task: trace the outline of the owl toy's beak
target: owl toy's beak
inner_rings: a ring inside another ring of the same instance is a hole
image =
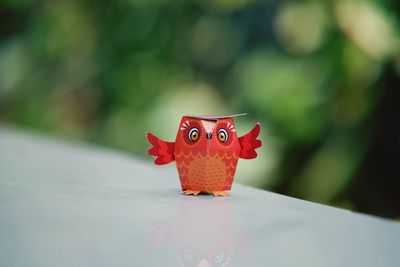
[[[211,139],[213,130],[216,124],[216,121],[212,120],[201,120],[202,123],[206,134],[206,138],[209,140]]]

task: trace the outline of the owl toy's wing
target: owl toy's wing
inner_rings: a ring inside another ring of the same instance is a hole
[[[147,133],[147,138],[150,143],[152,147],[148,149],[148,154],[155,157],[154,163],[157,165],[162,165],[167,164],[173,161],[174,161],[174,143],[172,142],[167,142],[162,140],[150,133]]]
[[[263,143],[259,140],[257,138],[260,132],[260,125],[258,122],[256,125],[250,132],[239,138],[239,142],[241,146],[240,158],[248,159],[252,159],[257,157],[257,153],[256,153],[255,149],[259,148],[262,144]]]

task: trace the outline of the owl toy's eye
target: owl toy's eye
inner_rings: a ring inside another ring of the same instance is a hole
[[[229,137],[228,133],[225,129],[221,129],[219,130],[218,131],[218,137],[219,141],[224,142],[222,143],[226,143],[228,141]]]
[[[236,131],[232,122],[226,121],[219,121],[216,126],[215,131],[214,133],[219,144],[225,147],[228,147],[237,140]]]
[[[188,133],[188,138],[191,142],[195,142],[199,139],[200,135],[200,132],[198,128],[194,127],[190,129]]]
[[[198,121],[190,119],[184,119],[181,124],[180,130],[179,132],[181,135],[181,137],[185,144],[189,146],[193,146],[199,144],[202,138],[203,134],[203,129],[201,123]]]

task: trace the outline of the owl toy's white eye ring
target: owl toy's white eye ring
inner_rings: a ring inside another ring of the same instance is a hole
[[[229,137],[228,132],[224,129],[222,128],[218,130],[218,140],[224,143],[226,143],[228,141]]]
[[[224,261],[225,256],[224,249],[222,248],[218,248],[215,253],[214,256],[214,262],[216,263],[220,263]]]
[[[188,137],[189,141],[194,142],[198,141],[200,137],[200,132],[198,128],[194,127],[190,129],[188,133]]]
[[[185,260],[188,262],[193,262],[195,260],[195,256],[193,252],[190,248],[186,248],[184,251]]]

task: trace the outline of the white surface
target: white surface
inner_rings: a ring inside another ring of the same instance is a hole
[[[169,167],[155,167],[149,162],[140,161],[128,156],[85,145],[73,145],[0,128],[0,266],[194,266],[394,266],[400,266],[400,225],[396,223],[287,197],[234,184],[231,198],[221,198],[184,196],[180,194],[177,174],[173,164]]]

